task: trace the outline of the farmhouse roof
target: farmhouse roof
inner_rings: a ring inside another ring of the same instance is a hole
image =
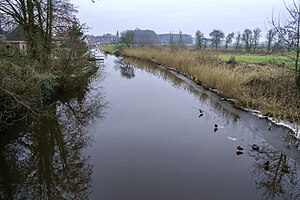
[[[12,31],[6,34],[6,40],[11,41],[25,41],[25,37],[24,32],[21,27],[18,27],[16,28]]]

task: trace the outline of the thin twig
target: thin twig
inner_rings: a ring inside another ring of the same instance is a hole
[[[22,101],[14,94],[5,89],[1,87],[0,88],[2,90],[6,93],[13,97],[17,102],[25,107],[33,113],[35,114],[39,114],[37,112],[33,110],[30,106],[26,104]]]

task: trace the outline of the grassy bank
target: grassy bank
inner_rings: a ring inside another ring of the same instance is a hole
[[[300,99],[299,91],[294,87],[295,83],[292,70],[272,65],[261,66],[261,65],[254,66],[243,63],[225,63],[219,56],[203,53],[195,53],[189,50],[183,49],[174,50],[167,48],[134,48],[132,49],[125,49],[122,53],[126,56],[134,57],[150,61],[154,61],[176,69],[177,70],[188,75],[194,80],[210,88],[215,88],[226,98],[234,99],[237,106],[260,110],[265,115],[300,124],[300,109],[299,105]]]

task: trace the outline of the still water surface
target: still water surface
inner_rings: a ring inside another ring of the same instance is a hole
[[[286,129],[275,125],[269,126],[267,121],[236,108],[216,95],[195,84],[183,76],[152,64],[117,58],[113,56],[108,56],[82,91],[68,95],[57,103],[53,113],[55,117],[47,118],[41,117],[21,122],[10,130],[10,137],[1,138],[0,161],[0,198],[11,199],[85,199],[118,200],[148,200],[241,199],[300,199],[300,154],[296,142],[289,135]],[[258,150],[252,147],[253,143],[258,146]],[[238,145],[244,149],[237,151]]]

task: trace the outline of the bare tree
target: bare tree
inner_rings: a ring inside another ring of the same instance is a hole
[[[211,38],[211,42],[212,46],[216,49],[218,49],[219,45],[221,44],[221,40],[224,39],[225,36],[223,31],[219,30],[214,30],[209,34]]]
[[[276,34],[276,37],[274,39],[274,45],[272,49],[272,51],[279,52],[283,52],[287,49],[289,52],[290,50],[289,46],[288,48],[285,47],[289,45],[285,42],[285,41],[283,37],[278,34]]]
[[[267,51],[269,52],[271,49],[272,43],[273,43],[275,38],[276,32],[274,29],[269,29],[266,36],[267,42]]]
[[[272,15],[272,19],[271,24],[276,31],[278,35],[279,38],[285,42],[293,53],[291,57],[291,58],[294,63],[295,70],[296,84],[299,88],[300,86],[300,69],[299,65],[300,53],[300,2],[295,2],[297,1],[293,0],[291,5],[289,5],[285,4],[285,9],[287,10],[287,14],[285,15],[281,15],[276,21]]]
[[[120,36],[119,35],[119,31],[117,31],[116,36],[116,44],[119,44]]]
[[[204,45],[203,42],[204,44],[204,38],[205,40],[204,35],[200,30],[198,30],[195,35],[196,41],[196,48],[197,50],[202,49]]]
[[[248,29],[245,29],[242,35],[241,41],[242,40],[244,42],[245,48],[246,51],[250,52],[252,46],[253,36],[252,30]]]
[[[257,28],[253,30],[253,41],[254,47],[253,45],[254,53],[256,51],[259,41],[259,40],[261,36],[261,30],[258,28]]]
[[[241,33],[239,32],[237,32],[236,36],[235,40],[236,38],[236,43],[235,48],[236,50],[240,48],[241,37]]]
[[[169,44],[170,46],[174,46],[174,36],[173,31],[170,31],[169,36]]]
[[[206,49],[208,45],[208,39],[204,38],[203,41],[203,48]]]
[[[75,15],[77,12],[77,11],[73,4],[70,3],[69,0],[53,0],[55,1],[53,7],[53,35],[65,35],[65,32],[68,31],[69,27],[71,27],[74,23],[78,24],[79,22]]]
[[[231,44],[235,34],[233,31],[232,33],[229,33],[226,37],[226,41],[225,48],[227,51],[228,45],[229,44]]]
[[[178,43],[180,48],[183,48],[184,46],[183,35],[181,30],[179,30],[179,39]]]

